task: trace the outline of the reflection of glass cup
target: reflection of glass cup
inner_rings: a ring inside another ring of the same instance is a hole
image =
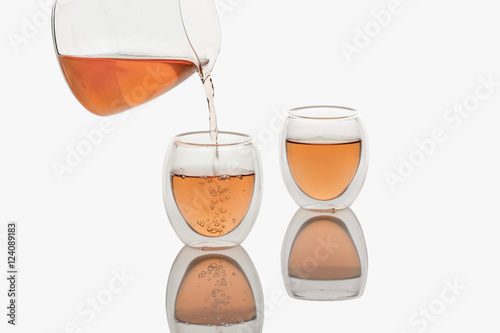
[[[257,217],[261,201],[262,189],[262,180],[260,156],[253,139],[247,135],[228,132],[219,132],[217,144],[212,143],[209,132],[193,132],[176,136],[170,144],[166,157],[163,182],[165,207],[170,221],[179,238],[187,245],[195,247],[217,247],[238,245],[246,238]]]
[[[281,141],[281,170],[286,185],[292,197],[300,207],[310,209],[342,209],[350,206],[360,192],[366,176],[368,160],[367,153],[367,144],[363,126],[356,110],[347,108],[327,106],[314,106],[294,109],[290,111],[283,129]]]
[[[282,250],[282,273],[287,291],[290,297],[307,300],[322,300],[327,301],[352,299],[362,296],[366,284],[368,260],[364,236],[360,225],[354,213],[349,209],[342,210],[334,213],[308,211],[300,208],[292,219],[284,239]]]
[[[167,317],[171,333],[262,333],[263,324],[264,304],[262,288],[258,274],[250,258],[244,249],[240,246],[227,249],[201,250],[185,246],[179,253],[172,267],[167,285],[166,302]]]

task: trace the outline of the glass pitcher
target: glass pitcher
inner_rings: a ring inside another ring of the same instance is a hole
[[[220,48],[220,32],[219,21],[213,0],[55,0],[52,17],[52,30],[55,49],[61,69],[70,88],[75,96],[85,108],[96,115],[105,116],[115,114],[145,103],[161,95],[174,87],[196,71],[203,81],[208,77],[213,67]]]

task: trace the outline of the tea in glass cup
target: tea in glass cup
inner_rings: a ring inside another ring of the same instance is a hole
[[[283,129],[281,141],[281,167],[284,180],[289,192],[298,205],[307,209],[342,209],[350,206],[360,192],[366,176],[368,160],[367,151],[367,143],[364,128],[357,111],[349,108],[328,106],[315,106],[292,109],[289,113]]]
[[[238,245],[246,238],[256,219],[260,207],[262,192],[262,179],[260,155],[252,138],[244,134],[228,132],[219,132],[216,143],[212,139],[209,131],[187,133],[176,136],[171,142],[166,157],[164,173],[164,200],[168,217],[176,233],[185,244],[195,247],[221,247]]]

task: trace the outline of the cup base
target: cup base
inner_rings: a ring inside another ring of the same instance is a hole
[[[189,247],[201,250],[220,250],[232,248],[240,244],[237,244],[232,242],[215,240],[213,241],[208,240],[206,241],[197,241],[186,244]]]
[[[349,207],[348,205],[337,204],[327,203],[315,203],[311,204],[299,205],[300,207],[310,211],[319,211],[323,212],[328,211],[333,213],[337,211],[345,209]]]

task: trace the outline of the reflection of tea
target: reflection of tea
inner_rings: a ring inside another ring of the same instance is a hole
[[[251,173],[235,176],[225,176],[197,177],[175,174],[172,175],[172,189],[177,206],[184,219],[195,232],[207,237],[214,237],[223,236],[231,232],[238,227],[244,218],[249,208],[253,194],[255,179],[255,174]]]
[[[88,57],[73,57],[60,55],[59,60],[66,79],[74,94],[83,106],[93,113],[102,116],[111,115],[145,103],[161,95],[181,82],[196,71],[196,65],[191,62],[183,60],[135,58],[110,58]]]
[[[291,174],[298,187],[307,195],[312,198],[319,200],[331,200],[339,196],[345,191],[352,181],[357,171],[360,159],[361,141],[348,142],[342,143],[309,143],[287,140],[286,145],[287,158]]]
[[[314,280],[339,280],[359,277],[361,274],[361,268],[359,256],[356,248],[350,235],[347,230],[343,228],[343,222],[320,217],[305,225],[297,235],[293,244],[290,254],[288,266],[289,266],[289,275],[293,277]]]
[[[225,326],[242,323],[256,319],[256,306],[254,296],[246,276],[237,262],[228,257],[221,255],[207,255],[198,258],[190,264],[181,282],[175,304],[175,319],[179,322],[189,324],[202,325]]]

